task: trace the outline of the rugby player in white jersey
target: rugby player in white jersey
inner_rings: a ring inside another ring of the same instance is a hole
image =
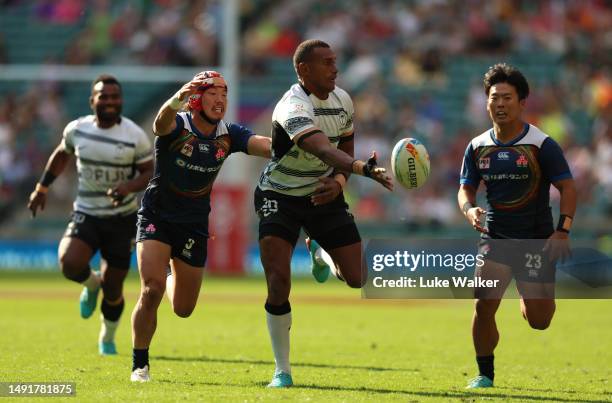
[[[276,105],[272,118],[272,159],[262,173],[255,195],[255,208],[260,219],[259,230],[260,253],[266,276],[268,291],[265,307],[268,327],[276,364],[275,374],[268,387],[287,387],[293,384],[289,360],[289,330],[291,326],[290,287],[290,264],[293,251],[302,227],[310,238],[307,242],[313,256],[314,274],[318,281],[325,281],[331,269],[351,287],[360,288],[364,283],[361,239],[353,218],[344,199],[342,190],[350,173],[355,173],[375,180],[391,191],[393,186],[384,169],[377,167],[375,153],[366,161],[354,159],[353,105],[349,95],[335,85],[337,75],[336,56],[328,44],[319,40],[307,40],[299,45],[294,53],[293,62],[299,81],[290,88]],[[319,245],[328,252],[325,259]]]
[[[144,131],[131,120],[121,115],[122,107],[122,88],[116,77],[102,74],[93,81],[89,102],[94,114],[76,118],[65,127],[62,140],[51,155],[41,178],[30,196],[28,206],[34,217],[39,209],[44,210],[49,187],[75,156],[78,175],[78,193],[73,205],[73,214],[58,249],[60,268],[65,278],[84,285],[80,298],[80,314],[82,318],[89,318],[95,310],[99,290],[102,289],[101,315],[102,323],[98,346],[101,355],[112,355],[117,353],[114,341],[115,332],[124,307],[123,282],[128,272],[136,233],[137,192],[145,188],[153,172],[153,158],[151,142]],[[101,257],[101,275],[91,269],[90,261],[99,249]]]

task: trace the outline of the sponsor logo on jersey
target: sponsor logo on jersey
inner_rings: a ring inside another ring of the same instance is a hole
[[[479,169],[489,169],[490,165],[490,158],[488,157],[483,157],[485,158],[480,158],[478,163]]]
[[[184,155],[188,157],[191,157],[193,152],[193,147],[191,144],[185,143],[187,144],[184,144],[180,152]]]
[[[295,117],[287,119],[282,125],[286,132],[291,135],[296,134],[305,128],[314,124],[311,118],[302,116],[297,116],[299,117]]]
[[[204,166],[192,164],[185,161],[179,158],[177,158],[175,162],[177,166],[188,169],[188,170],[200,172],[204,173],[208,173],[215,172],[219,170],[221,166],[206,167]]]
[[[199,146],[199,151],[201,152],[208,153],[210,150],[210,146],[208,144],[200,143]]]
[[[528,165],[528,161],[526,157],[522,154],[521,153],[519,157],[516,161],[517,168],[518,167],[527,167]]]
[[[500,151],[499,153],[498,151],[497,158],[499,160],[509,160],[509,152],[507,151]]]

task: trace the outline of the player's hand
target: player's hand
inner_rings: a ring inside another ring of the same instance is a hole
[[[112,200],[113,207],[118,207],[122,202],[125,197],[130,193],[128,188],[126,184],[121,184],[116,187],[107,189],[106,193]]]
[[[335,200],[342,191],[342,185],[338,181],[333,178],[329,177],[321,177],[317,179],[321,182],[315,190],[315,194],[311,196],[311,201],[315,206],[325,204]]]
[[[375,151],[373,151],[371,157],[366,161],[366,165],[363,167],[364,176],[369,177],[373,179],[381,184],[386,188],[391,191],[393,190],[393,183],[390,177],[386,173],[386,168],[378,167],[377,162],[377,155]]]
[[[38,209],[39,207],[41,211],[44,210],[46,203],[46,194],[35,190],[30,194],[29,201],[27,206],[31,213],[33,219],[36,215]]]
[[[180,101],[184,101],[186,99],[191,95],[196,92],[199,87],[205,84],[206,80],[212,78],[204,72],[200,72],[190,81],[183,85],[180,90],[176,93],[176,97],[178,97]]]
[[[547,240],[543,249],[544,252],[548,252],[550,260],[558,259],[562,262],[571,256],[570,248],[569,235],[568,233],[561,231],[555,231]]]
[[[471,207],[466,213],[466,217],[471,226],[476,230],[483,233],[487,233],[488,232],[481,223],[482,216],[486,214],[486,211],[480,207]]]

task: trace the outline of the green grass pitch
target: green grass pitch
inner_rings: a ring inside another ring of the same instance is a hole
[[[77,303],[80,287],[61,278],[59,274],[0,274],[0,382],[76,381],[77,397],[53,400],[78,401],[370,401],[476,401],[593,402],[612,401],[612,300],[560,300],[552,327],[544,332],[532,330],[521,317],[517,300],[505,300],[497,316],[501,339],[496,354],[496,388],[475,392],[464,390],[465,383],[476,371],[470,335],[472,303],[466,300],[422,301],[369,301],[361,299],[359,291],[349,289],[336,280],[320,285],[310,279],[294,280],[291,300],[293,309],[292,358],[295,387],[287,390],[269,390],[264,387],[272,376],[273,363],[264,316],[265,283],[263,278],[233,279],[206,278],[198,306],[190,318],[182,319],[173,315],[167,301],[163,301],[159,312],[157,332],[150,350],[152,383],[132,384],[129,380],[131,365],[130,316],[139,287],[136,276],[131,275],[126,284],[126,308],[117,336],[119,355],[114,357],[97,356],[98,313],[88,320],[80,320]]]

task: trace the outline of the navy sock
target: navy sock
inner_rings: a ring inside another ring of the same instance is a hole
[[[479,375],[485,376],[492,380],[494,379],[494,355],[487,356],[477,356],[476,359],[478,365],[479,371]]]
[[[272,305],[267,302],[265,304],[265,310],[269,313],[273,315],[283,315],[288,313],[291,312],[291,306],[288,300],[286,302],[280,305]]]
[[[104,298],[101,305],[101,311],[105,319],[114,322],[118,321],[123,311],[125,304],[123,298],[120,303],[116,305],[112,305],[108,304]]]
[[[149,365],[149,361],[148,348],[144,349],[133,349],[133,364],[132,371],[133,371],[138,368],[143,368],[148,365]]]

